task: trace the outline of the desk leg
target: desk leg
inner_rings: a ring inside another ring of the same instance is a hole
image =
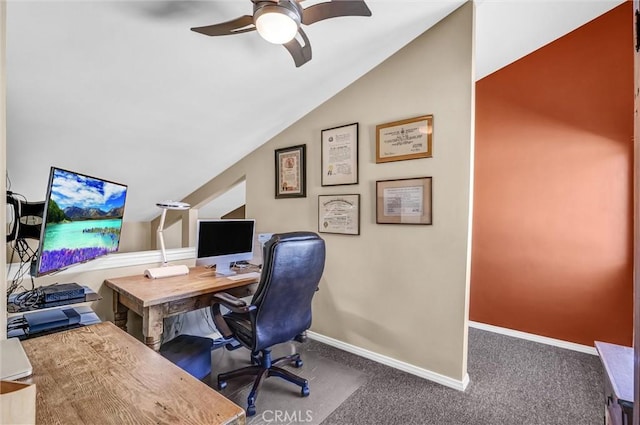
[[[118,293],[114,293],[113,298],[114,323],[118,327],[126,332],[127,332],[127,328],[128,308],[119,302],[120,295]]]
[[[161,339],[163,332],[163,313],[162,315],[163,305],[160,305],[153,306],[144,308],[142,329],[144,338],[144,343],[149,347],[156,351],[159,351],[161,343]]]

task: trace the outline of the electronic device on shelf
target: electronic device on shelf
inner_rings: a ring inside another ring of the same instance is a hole
[[[79,324],[81,319],[80,315],[74,308],[68,308],[66,309],[56,309],[39,311],[27,313],[23,315],[27,323],[29,333],[33,334],[58,328]]]
[[[118,251],[127,190],[127,186],[117,183],[58,168],[52,167],[50,173],[40,238],[40,244],[36,267],[32,274],[39,276],[51,273]]]
[[[65,300],[84,298],[84,288],[79,285],[75,283],[68,283],[64,284],[52,285],[43,288],[43,303],[48,303],[60,301],[67,301]]]
[[[255,219],[199,219],[197,223],[196,258],[196,265],[216,265],[216,274],[225,276],[234,275],[235,271],[231,270],[231,264],[238,261],[250,261],[253,257],[253,248],[255,228]]]

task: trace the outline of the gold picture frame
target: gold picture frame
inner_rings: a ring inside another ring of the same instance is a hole
[[[306,145],[299,145],[275,150],[275,199],[286,198],[306,197]]]
[[[420,177],[416,178],[411,178],[376,181],[376,223],[381,224],[399,224],[432,225],[433,221],[432,194],[432,177]]]
[[[418,117],[382,124],[376,126],[376,163],[383,163],[388,162],[432,157],[433,131],[433,115],[424,115]]]

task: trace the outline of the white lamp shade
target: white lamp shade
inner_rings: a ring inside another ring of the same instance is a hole
[[[179,210],[185,210],[190,208],[190,204],[182,202],[176,201],[167,200],[157,203],[156,206],[157,206],[164,209]]]
[[[292,40],[296,35],[298,31],[298,23],[286,13],[281,13],[277,11],[269,11],[259,15],[255,21],[255,25],[258,32],[266,41],[276,44],[283,44]]]

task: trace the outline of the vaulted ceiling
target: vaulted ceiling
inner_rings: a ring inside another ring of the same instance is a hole
[[[250,0],[92,1],[7,1],[7,168],[12,190],[35,202],[44,199],[50,166],[60,167],[129,185],[125,221],[147,221],[158,215],[157,200],[181,199],[274,136],[370,70],[465,2],[461,0],[366,0],[374,16],[330,19],[304,28],[313,50],[313,60],[297,69],[284,48],[264,42],[255,32],[223,37],[207,37],[188,30],[252,13]],[[476,2],[476,78],[481,78],[561,36],[623,2],[619,0],[481,0]],[[308,6],[319,1],[307,0],[302,4]]]

